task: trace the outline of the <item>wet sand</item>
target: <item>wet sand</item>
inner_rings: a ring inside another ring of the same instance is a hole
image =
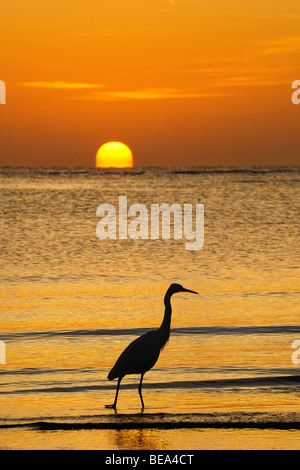
[[[35,430],[48,431],[69,430],[116,429],[205,429],[270,429],[295,430],[300,430],[300,413],[238,413],[218,413],[208,414],[202,413],[180,414],[175,415],[166,413],[151,414],[146,413],[134,414],[117,414],[113,416],[101,415],[77,417],[76,419],[65,418],[55,419],[44,419],[46,420],[34,419],[30,420],[26,419],[17,422],[9,421],[0,423],[0,429],[17,428],[25,428]]]
[[[114,449],[118,450],[185,449],[203,450],[232,449],[284,449],[295,450],[300,449],[300,413],[293,412],[279,413],[241,412],[229,413],[190,413],[186,414],[146,413],[81,416],[75,418],[27,419],[15,421],[11,420],[0,420],[1,449],[98,449],[107,450]]]

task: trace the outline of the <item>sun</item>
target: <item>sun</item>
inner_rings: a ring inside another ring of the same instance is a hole
[[[133,154],[128,146],[121,142],[107,142],[101,146],[97,152],[96,156],[96,160],[95,164],[96,168],[129,168],[133,167]]]

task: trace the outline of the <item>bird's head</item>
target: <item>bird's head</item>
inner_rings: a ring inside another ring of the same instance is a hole
[[[192,290],[187,289],[182,286],[182,285],[176,283],[172,283],[174,284],[171,284],[168,290],[170,295],[172,295],[179,292],[187,292],[195,294],[199,294],[198,293]]]

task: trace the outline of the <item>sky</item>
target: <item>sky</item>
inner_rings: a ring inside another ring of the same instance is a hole
[[[300,78],[300,4],[299,0],[186,0],[25,0],[15,0],[1,4],[0,49],[0,79],[6,84],[6,105],[0,105],[0,166],[94,166],[97,149],[107,141],[122,141],[133,151],[135,166],[300,165],[300,105],[291,103],[292,83]]]

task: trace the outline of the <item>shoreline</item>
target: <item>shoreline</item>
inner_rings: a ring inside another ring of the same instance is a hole
[[[104,415],[96,415],[60,418],[56,417],[50,418],[24,418],[17,421],[10,419],[4,419],[0,421],[0,430],[8,429],[25,428],[33,430],[47,431],[70,430],[107,430],[112,429],[116,430],[127,429],[166,429],[256,429],[300,430],[300,413],[296,412],[281,413],[239,412],[227,413],[186,413],[182,414],[156,413],[147,413]]]

